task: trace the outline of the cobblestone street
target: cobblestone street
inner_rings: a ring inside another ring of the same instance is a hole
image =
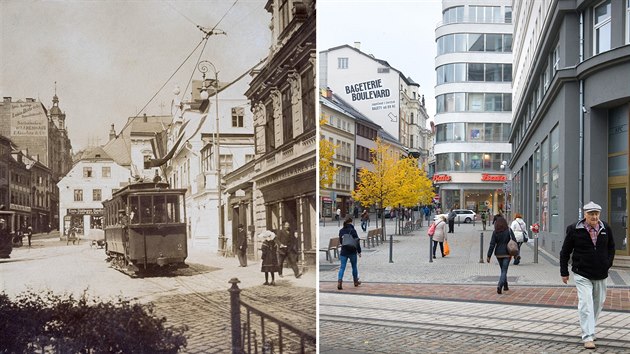
[[[597,348],[594,352],[584,349],[581,342],[577,311],[577,296],[572,277],[568,286],[560,282],[558,258],[541,250],[535,264],[533,243],[524,245],[522,250],[523,260],[519,266],[509,265],[508,276],[510,290],[500,295],[495,292],[499,271],[495,258],[488,264],[485,260],[491,230],[483,231],[480,225],[456,225],[455,233],[448,236],[451,252],[448,257],[429,260],[429,243],[425,228],[403,235],[393,235],[391,257],[389,242],[372,247],[364,247],[362,257],[358,260],[359,276],[364,283],[358,287],[352,286],[349,264],[346,269],[343,291],[336,290],[339,261],[336,257],[330,263],[320,254],[320,324],[319,341],[321,353],[493,353],[506,352],[529,353],[630,353],[630,270],[619,268],[611,269],[604,311],[599,319]],[[320,226],[321,244],[327,244],[329,238],[338,233],[337,224]],[[394,229],[394,223],[387,219],[388,236]],[[359,228],[359,236],[366,236]],[[480,234],[484,232],[483,244]],[[479,262],[483,255],[484,263]]]
[[[0,261],[0,289],[11,297],[30,289],[36,291],[51,290],[57,293],[71,293],[77,295],[86,292],[93,297],[108,299],[120,296],[126,299],[154,305],[154,315],[167,318],[166,327],[188,325],[188,330],[185,334],[188,343],[183,353],[222,353],[231,351],[231,335],[228,281],[233,278],[240,279],[241,299],[310,333],[316,333],[316,300],[315,273],[313,269],[307,270],[299,280],[287,275],[283,278],[276,278],[276,286],[263,286],[264,274],[260,272],[260,263],[251,261],[246,268],[238,267],[238,259],[230,257],[226,258],[191,249],[186,263],[190,266],[171,275],[140,278],[132,278],[113,269],[106,263],[104,250],[91,247],[87,241],[76,245],[67,245],[55,235],[38,236],[33,239],[33,248],[23,247],[14,249],[10,259]],[[241,321],[245,321],[245,313],[242,309]]]

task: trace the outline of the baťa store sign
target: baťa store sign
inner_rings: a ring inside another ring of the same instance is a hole
[[[446,182],[451,181],[451,176],[446,174],[437,174],[432,177],[433,182]]]
[[[481,179],[482,181],[497,182],[503,182],[507,181],[507,176],[505,175],[486,174],[482,174],[482,178]]]

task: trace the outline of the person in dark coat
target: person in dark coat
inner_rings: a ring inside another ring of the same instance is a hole
[[[572,259],[572,270],[577,291],[579,319],[584,347],[588,349],[595,349],[595,329],[598,317],[602,310],[606,295],[607,288],[606,281],[610,267],[612,267],[615,254],[615,245],[611,227],[606,223],[600,220],[601,206],[593,202],[588,202],[583,208],[585,218],[567,227],[565,237],[560,254],[560,272],[563,283],[567,284],[569,277],[568,263],[570,258]]]
[[[33,232],[32,227],[28,226],[25,232],[26,237],[27,235],[28,245],[29,249],[31,246],[31,241]]]
[[[275,285],[275,277],[274,273],[278,271],[277,246],[275,240],[276,235],[272,232],[267,230],[261,233],[258,237],[262,242],[261,246],[262,256],[261,272],[265,272],[265,281],[264,285]],[[269,275],[271,275],[271,282],[269,282]]]
[[[240,267],[247,267],[247,249],[248,243],[247,234],[242,224],[238,224],[237,244],[237,248],[238,246],[237,252],[238,260],[239,258]]]
[[[284,221],[282,230],[278,230],[276,237],[276,241],[278,248],[278,261],[279,267],[278,271],[280,277],[283,277],[283,265],[286,258],[288,264],[292,269],[296,278],[300,278],[302,275],[297,265],[298,251],[297,239],[290,233],[290,225],[288,221]]]
[[[361,258],[361,249],[359,237],[352,223],[352,217],[347,217],[344,222],[343,228],[339,232],[339,244],[342,245],[339,257],[341,264],[338,275],[338,290],[342,290],[343,277],[348,260],[350,260],[352,268],[352,274],[355,288],[361,284],[359,280],[357,261],[357,255]],[[355,246],[343,245],[343,241],[344,235],[350,235],[355,241]]]
[[[455,219],[457,215],[452,207],[450,211],[448,214],[448,233],[454,233],[454,225]]]
[[[500,267],[501,271],[497,289],[497,293],[501,294],[503,290],[508,291],[509,289],[507,279],[507,273],[509,264],[511,260],[511,257],[508,252],[507,245],[510,239],[516,241],[515,237],[508,226],[507,221],[502,216],[498,216],[494,224],[495,229],[492,235],[490,244],[487,255],[487,263],[489,263],[493,252],[496,257]]]
[[[0,218],[0,258],[9,258],[13,248],[11,235],[7,229],[7,224],[5,220]]]

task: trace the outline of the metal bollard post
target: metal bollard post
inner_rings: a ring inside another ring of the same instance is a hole
[[[433,261],[432,254],[433,240],[433,236],[429,236],[430,245],[429,246],[429,262],[432,263]]]
[[[231,320],[232,342],[232,354],[241,354],[243,351],[241,340],[241,329],[240,306],[240,293],[241,291],[237,284],[241,282],[236,278],[232,278],[229,282],[233,286],[228,290],[230,293],[230,304]]]
[[[480,235],[480,259],[479,263],[484,263],[483,254],[483,232],[481,232]]]
[[[390,242],[389,249],[390,247],[389,254],[389,263],[393,263],[393,234],[390,234]]]
[[[534,263],[538,263],[538,234],[534,234]]]

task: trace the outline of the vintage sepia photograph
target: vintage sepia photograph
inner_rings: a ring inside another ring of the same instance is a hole
[[[0,0],[0,303],[1,353],[316,353],[317,236],[316,12],[315,1],[259,0],[171,1],[36,1]]]

